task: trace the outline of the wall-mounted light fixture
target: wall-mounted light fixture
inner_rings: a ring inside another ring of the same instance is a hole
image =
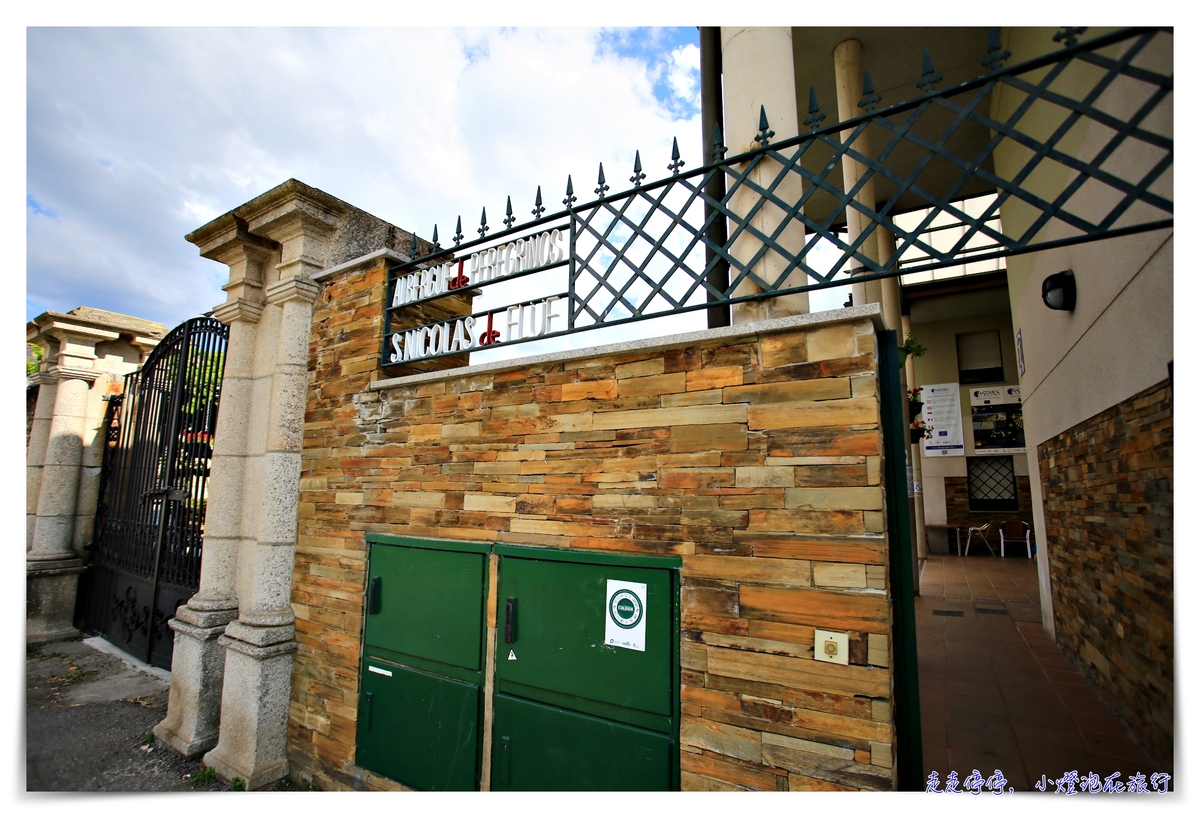
[[[1050,275],[1043,281],[1042,290],[1042,298],[1045,305],[1052,310],[1073,311],[1076,303],[1076,289],[1073,271],[1067,270]]]

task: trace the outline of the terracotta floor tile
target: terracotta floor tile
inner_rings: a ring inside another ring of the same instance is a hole
[[[946,697],[947,712],[1008,717],[1007,708],[1003,700],[991,697],[981,697],[949,693]]]
[[[998,737],[1006,739],[1013,737],[1013,728],[1006,715],[994,715],[976,712],[972,713],[951,710],[948,717],[949,743],[953,746],[960,746],[955,742],[955,737],[971,734],[985,735],[989,737]]]

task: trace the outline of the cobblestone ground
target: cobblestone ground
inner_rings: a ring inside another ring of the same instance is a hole
[[[52,643],[27,650],[26,733],[26,791],[184,792],[203,791],[230,791],[230,785],[205,772],[201,760],[187,761],[153,740],[152,728],[166,716],[169,683],[93,646],[97,640]],[[298,789],[286,779],[266,789],[279,791]]]

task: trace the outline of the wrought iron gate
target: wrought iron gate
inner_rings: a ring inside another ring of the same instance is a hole
[[[173,643],[167,622],[198,588],[207,484],[229,328],[212,318],[194,318],[173,329],[154,350],[139,371],[126,376],[124,394],[110,412],[93,547],[95,551],[87,627],[156,667],[170,668]]]

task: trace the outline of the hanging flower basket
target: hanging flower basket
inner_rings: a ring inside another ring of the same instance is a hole
[[[909,428],[911,444],[917,444],[923,439],[927,439],[932,437],[932,427],[928,426],[925,421],[921,419],[913,420]]]

